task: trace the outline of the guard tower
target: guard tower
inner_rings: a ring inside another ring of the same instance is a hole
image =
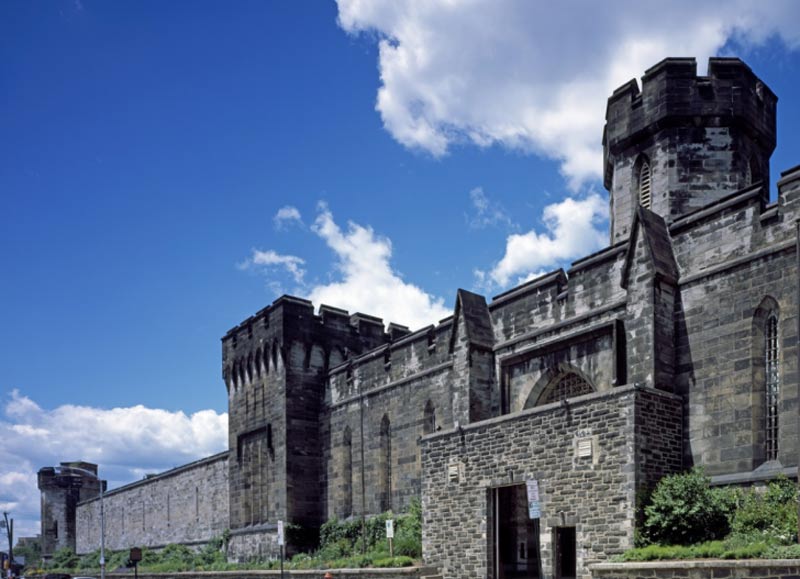
[[[628,238],[636,206],[641,205],[662,216],[668,223],[757,182],[765,182],[762,191],[764,202],[768,201],[769,160],[776,144],[776,96],[739,58],[710,58],[707,77],[697,77],[695,58],[667,58],[645,72],[641,92],[635,79],[617,89],[608,100],[604,138],[604,185],[610,193],[611,244]]]
[[[38,486],[41,492],[41,542],[43,558],[48,559],[59,549],[69,546],[74,552],[76,545],[76,507],[79,502],[98,496],[100,492],[100,485],[106,483],[97,478],[97,464],[79,461],[77,462],[62,462],[59,467],[44,467],[38,471]],[[88,473],[94,473],[94,478]]]

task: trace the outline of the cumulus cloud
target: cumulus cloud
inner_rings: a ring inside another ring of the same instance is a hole
[[[718,2],[681,0],[667,4],[636,0],[620,0],[613,3],[567,1],[556,3],[497,0],[338,0],[339,25],[350,34],[368,33],[378,39],[380,82],[376,105],[387,131],[403,145],[443,156],[453,144],[468,143],[483,147],[495,144],[556,159],[573,189],[592,179],[599,178],[602,164],[600,143],[606,100],[611,91],[667,56],[696,56],[702,69],[707,58],[719,52],[731,39],[743,46],[756,45],[777,34],[790,48],[800,47],[800,3],[789,1],[732,0],[723,5]]]
[[[292,223],[302,224],[302,218],[299,211],[295,206],[287,205],[278,210],[273,219],[274,224],[276,229],[283,229]]]
[[[271,250],[253,250],[251,257],[238,266],[242,269],[259,268],[272,277],[267,284],[277,295],[283,292],[283,284],[276,277],[281,269],[290,274],[296,283],[295,293],[310,300],[317,306],[323,304],[382,317],[386,323],[395,322],[417,329],[451,315],[452,311],[444,306],[444,299],[434,296],[406,280],[391,264],[392,244],[388,238],[376,234],[372,228],[349,221],[344,229],[337,224],[329,207],[321,202],[318,206],[318,214],[310,230],[323,241],[335,255],[330,278],[323,282],[304,282],[305,260],[296,256],[279,254]]]
[[[506,211],[499,203],[490,200],[484,192],[482,187],[476,187],[470,191],[469,195],[472,208],[471,212],[466,217],[469,227],[473,229],[482,229],[493,226],[502,225],[512,227],[513,223]]]
[[[58,465],[62,461],[84,460],[100,464],[100,476],[109,481],[109,489],[141,479],[144,473],[162,471],[224,450],[227,446],[227,413],[219,414],[211,409],[188,414],[138,406],[124,408],[102,409],[84,406],[64,405],[51,410],[44,409],[16,389],[6,397],[0,416],[0,461],[4,466],[0,479],[0,510],[8,510],[15,519],[15,532],[18,537],[35,535],[40,532],[40,508],[36,474],[41,467]]]
[[[531,230],[521,234],[514,233],[507,237],[504,256],[488,272],[480,270],[475,271],[477,285],[486,289],[498,286],[506,286],[511,282],[521,283],[538,276],[561,263],[600,249],[608,245],[608,236],[605,225],[608,218],[608,201],[598,194],[592,193],[581,199],[568,197],[562,201],[546,206],[543,213],[544,231]]]
[[[284,269],[291,275],[296,283],[302,284],[305,274],[304,265],[306,261],[297,256],[280,254],[272,250],[265,251],[253,249],[250,257],[239,265],[240,269],[249,269],[255,266],[260,266],[268,271],[275,268]]]
[[[344,231],[335,221],[332,213],[326,204],[320,204],[320,210],[312,229],[334,251],[339,279],[330,283],[314,286],[307,296],[317,305],[326,304],[382,317],[386,323],[391,321],[407,325],[414,329],[433,323],[451,314],[451,310],[445,307],[443,299],[432,296],[414,284],[405,281],[391,265],[392,245],[389,239],[376,234],[371,227],[361,225],[350,221]]]

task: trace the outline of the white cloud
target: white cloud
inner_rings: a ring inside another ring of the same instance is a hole
[[[44,409],[15,389],[8,395],[0,416],[0,463],[4,465],[0,480],[0,510],[8,510],[15,520],[15,533],[17,537],[39,534],[40,503],[36,474],[43,466],[55,466],[63,461],[84,460],[99,464],[100,476],[109,481],[109,489],[141,478],[143,472],[159,472],[227,449],[227,413],[219,414],[212,410],[200,411],[188,416],[182,412],[174,412],[137,406],[125,408],[104,409],[82,406],[66,405],[50,410]]]
[[[302,218],[299,211],[295,206],[287,205],[278,210],[273,219],[274,224],[276,229],[281,229],[286,228],[289,224],[294,223],[302,224]]]
[[[792,48],[800,47],[800,3],[791,1],[732,0],[726,3],[692,0],[680,0],[670,3],[635,0],[620,0],[612,3],[567,1],[556,3],[501,0],[338,0],[340,26],[349,33],[378,33],[380,82],[376,105],[386,129],[403,145],[443,156],[452,144],[499,145],[556,159],[573,189],[590,179],[599,178],[602,164],[600,144],[606,100],[614,89],[667,56],[696,56],[702,70],[706,60],[732,38],[744,46],[759,44],[776,33]]]
[[[512,280],[519,283],[532,279],[560,263],[600,249],[608,245],[608,236],[605,225],[608,215],[608,201],[596,193],[592,193],[584,198],[578,199],[569,197],[560,202],[546,206],[543,213],[544,233],[532,230],[522,234],[512,234],[507,237],[504,257],[488,272],[479,270],[475,271],[477,285],[486,289],[496,286],[507,286]]]
[[[284,269],[291,274],[296,283],[302,284],[305,273],[304,266],[305,260],[297,256],[280,254],[272,250],[265,251],[253,249],[251,257],[239,265],[239,269],[248,269],[254,266],[262,266],[267,270],[271,270],[275,268],[280,268]]]
[[[451,310],[445,307],[443,299],[430,295],[417,286],[407,282],[391,266],[392,245],[389,239],[376,235],[372,228],[349,222],[344,232],[335,221],[327,205],[320,204],[320,210],[312,229],[334,251],[337,260],[336,267],[340,276],[340,280],[313,287],[307,296],[317,305],[326,304],[381,317],[387,322],[394,322],[418,328],[437,321],[451,314]]]
[[[502,225],[509,227],[513,227],[513,222],[503,207],[499,204],[490,200],[486,195],[481,187],[476,187],[470,191],[469,195],[472,207],[472,213],[466,216],[467,222],[470,228],[475,229],[481,229],[493,226]]]

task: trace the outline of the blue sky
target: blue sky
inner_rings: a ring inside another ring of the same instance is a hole
[[[605,100],[611,90],[666,56],[697,56],[701,70],[709,54],[740,55],[779,96],[778,148],[772,159],[773,185],[779,171],[800,163],[800,35],[791,29],[800,14],[792,2],[769,4],[769,10],[744,0],[725,10],[703,2],[674,3],[653,23],[646,3],[617,2],[601,10],[575,1],[556,8],[537,3],[339,2],[217,2],[10,1],[0,4],[0,272],[0,430],[11,443],[0,454],[0,506],[16,511],[26,533],[35,530],[38,505],[34,474],[40,466],[80,458],[101,463],[101,472],[116,485],[224,448],[227,399],[220,368],[220,336],[284,292],[418,326],[447,314],[458,286],[490,295],[602,247],[607,237],[606,194],[597,178]]]

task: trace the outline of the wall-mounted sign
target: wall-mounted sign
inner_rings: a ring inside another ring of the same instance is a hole
[[[541,516],[541,510],[539,488],[537,479],[528,479],[526,483],[528,503],[529,519],[539,519]]]

